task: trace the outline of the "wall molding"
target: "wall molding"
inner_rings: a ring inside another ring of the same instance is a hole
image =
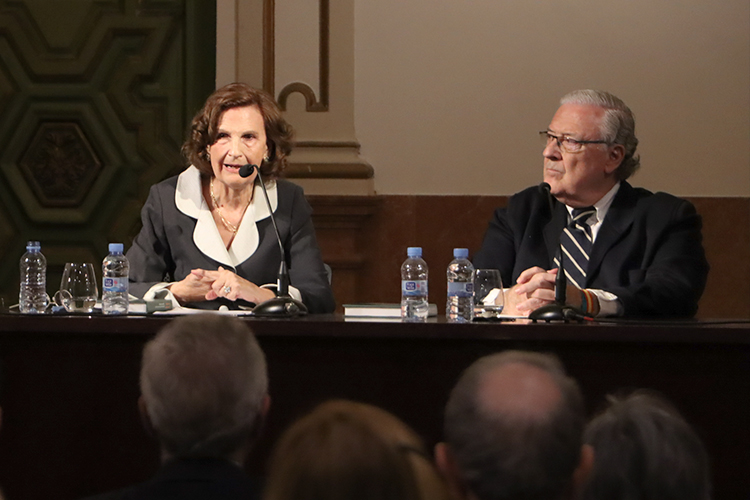
[[[330,9],[329,0],[319,0],[319,84],[320,100],[316,97],[315,92],[310,86],[302,82],[293,82],[286,85],[278,94],[277,101],[281,109],[286,111],[288,97],[294,93],[299,93],[304,97],[306,105],[305,110],[309,112],[329,112],[330,50]],[[264,0],[264,12],[263,71],[264,89],[275,96],[275,0]]]
[[[285,177],[290,178],[335,179],[371,179],[374,175],[374,170],[369,164],[363,163],[334,163],[290,163],[285,170]]]

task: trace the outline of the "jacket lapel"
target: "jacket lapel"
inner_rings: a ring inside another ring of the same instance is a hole
[[[568,221],[568,214],[564,204],[554,200],[553,215],[548,223],[544,226],[544,238],[548,253],[549,265],[548,270],[557,267],[553,259],[558,255],[560,246],[560,237]]]
[[[603,222],[592,248],[587,275],[587,281],[597,274],[604,258],[613,245],[619,241],[634,222],[634,207],[637,200],[633,195],[633,189],[627,181],[622,181],[621,185]]]
[[[200,173],[197,168],[192,165],[179,175],[175,193],[175,203],[178,210],[192,218],[197,219],[193,235],[193,240],[196,246],[203,254],[220,263],[235,268],[254,254],[258,247],[260,239],[256,222],[268,218],[270,214],[260,185],[256,182],[253,187],[254,191],[252,200],[241,221],[236,235],[228,250],[225,246],[207,203],[203,198],[201,187]],[[266,185],[272,211],[276,211],[278,204],[277,182],[271,182]]]

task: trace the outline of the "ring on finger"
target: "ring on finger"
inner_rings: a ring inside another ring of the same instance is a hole
[[[231,287],[229,286],[225,286],[223,289],[223,290],[225,294],[229,294],[231,291]]]

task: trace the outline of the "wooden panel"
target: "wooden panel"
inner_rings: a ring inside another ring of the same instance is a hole
[[[709,274],[706,290],[700,302],[698,316],[704,318],[750,318],[750,201],[746,198],[690,198],[703,218],[703,229],[704,245],[711,268]]]
[[[0,295],[8,305],[18,302],[18,261],[28,239],[40,240],[49,265],[48,292],[57,289],[63,264],[69,260],[101,261],[111,240],[129,243],[139,226],[139,212],[151,185],[184,167],[179,151],[189,119],[215,85],[215,3],[210,0],[189,1],[85,0],[51,2],[44,0],[22,0],[0,3],[0,144],[4,145],[0,153]]]
[[[400,300],[400,265],[406,257],[406,247],[421,246],[430,270],[429,290],[430,301],[436,303],[440,312],[444,311],[446,296],[445,270],[452,257],[453,247],[468,247],[471,255],[478,250],[494,209],[507,203],[507,197],[479,196],[392,196],[385,195],[371,217],[364,221],[358,230],[360,234],[362,263],[357,281],[364,288],[353,291],[334,288],[338,304],[361,301],[395,302]],[[701,300],[698,314],[699,318],[750,318],[750,200],[746,198],[690,198],[703,218],[704,244],[711,269],[706,290]],[[336,231],[319,232],[324,259],[329,259],[331,249],[346,236],[347,228]],[[315,208],[317,199],[322,197],[310,197]],[[338,271],[334,264],[334,285]],[[342,204],[349,197],[340,197]]]
[[[363,268],[366,262],[366,246],[363,242],[363,228],[369,225],[369,218],[378,211],[381,201],[381,197],[315,196],[311,196],[310,200],[314,208],[313,218],[319,243],[324,260],[333,269],[332,284],[334,296],[338,298],[338,310],[341,312],[342,298],[346,298],[350,302],[357,302],[366,300],[368,293],[368,285],[364,279]]]

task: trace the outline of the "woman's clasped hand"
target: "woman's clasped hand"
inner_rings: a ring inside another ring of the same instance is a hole
[[[220,266],[217,271],[213,271],[201,269],[193,269],[185,279],[171,286],[171,292],[180,303],[187,303],[214,300],[218,298],[223,298],[234,301],[239,299],[256,304],[275,297],[274,291],[268,288],[260,287],[249,281],[244,279],[233,272]]]

